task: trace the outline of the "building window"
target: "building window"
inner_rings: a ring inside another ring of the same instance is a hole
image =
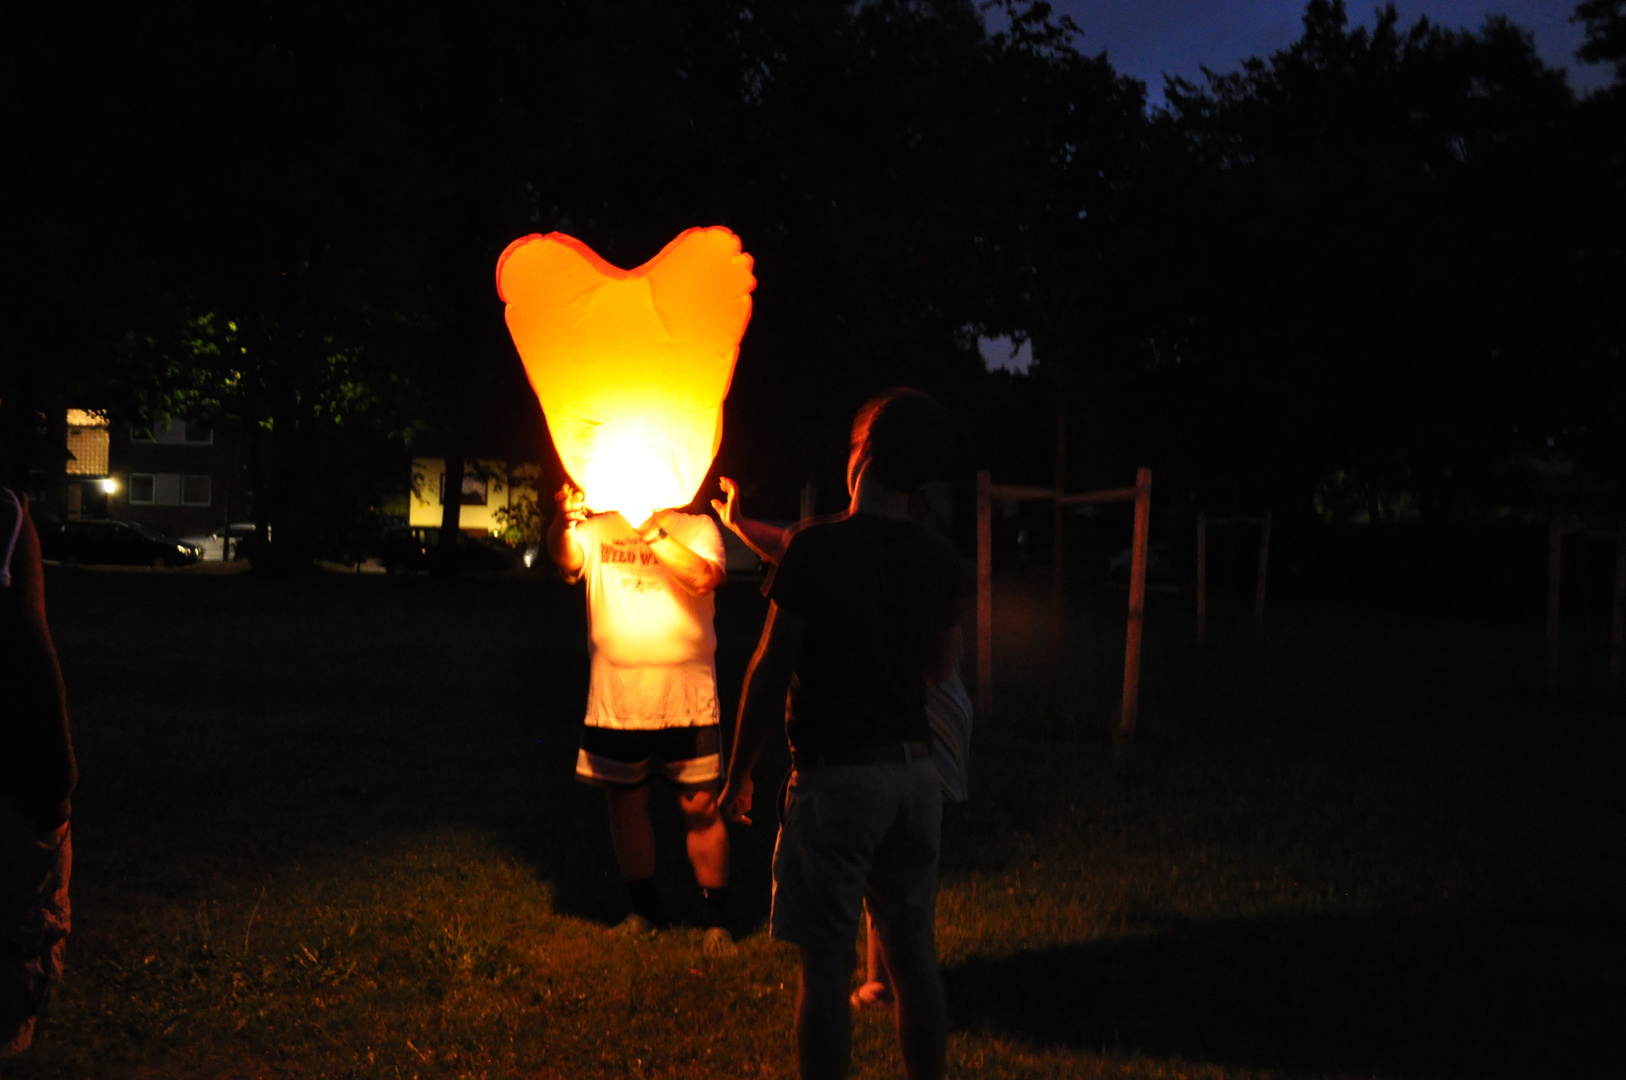
[[[107,476],[110,442],[109,424],[106,415],[78,409],[68,409],[67,414],[67,447],[70,456],[65,468],[67,475],[96,476]]]
[[[155,501],[156,478],[154,474],[141,474],[131,473],[128,479],[127,492],[127,501],[132,505],[153,505]]]
[[[181,504],[187,506],[211,506],[211,477],[207,475],[187,475],[183,477],[181,496]]]

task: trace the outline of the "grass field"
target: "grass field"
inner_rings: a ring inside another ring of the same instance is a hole
[[[54,573],[47,594],[70,693],[80,758],[70,972],[32,1051],[8,1069],[7,1078],[795,1076],[790,1033],[795,956],[764,935],[773,831],[767,823],[734,832],[737,957],[703,961],[697,931],[678,927],[647,942],[607,942],[600,929],[622,914],[600,795],[570,779],[586,673],[581,595],[541,576],[443,582],[334,575],[291,582],[208,572]],[[1310,610],[1273,612],[1268,641],[1194,644],[1187,596],[1151,597],[1141,738],[1125,747],[1106,737],[1120,670],[1122,593],[1073,598],[1069,743],[1038,742],[1042,585],[1010,580],[999,591],[1000,715],[976,731],[972,804],[948,814],[938,926],[953,1021],[951,1074],[964,1077],[1390,1077],[1599,1076],[1620,1070],[1622,717],[1618,710],[1539,698],[1540,627]],[[719,663],[728,712],[765,606],[748,581],[719,593]],[[691,885],[669,804],[659,826],[668,912],[685,913]],[[858,1018],[855,1075],[898,1074],[886,1020]],[[782,750],[757,775],[769,787],[785,767]]]

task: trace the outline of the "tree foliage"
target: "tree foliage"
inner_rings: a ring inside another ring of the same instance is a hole
[[[40,420],[69,402],[133,417],[160,410],[197,412],[260,433],[255,502],[297,561],[407,475],[408,438],[453,457],[548,458],[552,452],[504,328],[490,273],[503,246],[526,232],[565,230],[624,267],[640,264],[685,226],[733,227],[756,259],[760,290],[728,407],[721,468],[745,481],[761,512],[788,517],[804,480],[839,490],[847,419],[859,400],[887,383],[917,383],[944,396],[962,417],[964,464],[1035,482],[1050,478],[1058,390],[1069,434],[1068,483],[1115,482],[1141,462],[1200,499],[1349,513],[1435,512],[1518,501],[1522,462],[1554,454],[1621,477],[1622,108],[1618,91],[1579,101],[1517,26],[1497,18],[1472,31],[1401,21],[1389,6],[1370,30],[1350,27],[1342,0],[1311,0],[1298,41],[1237,71],[1169,82],[1163,110],[1045,2],[946,0],[655,3],[632,0],[301,5],[252,0],[13,12],[0,46],[4,133],[18,163],[8,182],[0,386],[13,481],[50,451]],[[1585,59],[1621,63],[1619,0],[1587,0]],[[975,342],[984,333],[1032,341],[1038,365],[1028,377],[985,372]]]

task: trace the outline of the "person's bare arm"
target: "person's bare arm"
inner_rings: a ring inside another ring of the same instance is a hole
[[[700,596],[709,593],[722,583],[726,576],[724,569],[700,555],[667,533],[661,523],[664,512],[657,512],[637,530],[657,561],[684,590],[692,595]]]
[[[738,536],[765,562],[775,563],[788,531],[766,523],[744,516],[739,505],[737,484],[731,478],[719,476],[718,483],[725,496],[724,500],[714,499],[710,502],[723,524]]]
[[[786,695],[800,655],[804,624],[801,617],[770,603],[761,639],[747,671],[737,721],[726,786],[719,802],[726,819],[748,824],[753,792],[752,771],[771,734],[783,721]]]
[[[566,581],[577,581],[585,563],[585,554],[575,533],[575,526],[587,518],[584,493],[567,483],[555,494],[556,514],[547,533],[547,551]]]

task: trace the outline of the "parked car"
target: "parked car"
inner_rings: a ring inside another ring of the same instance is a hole
[[[426,571],[430,569],[438,551],[441,530],[437,527],[409,526],[394,526],[383,531],[380,538],[381,559],[387,573]],[[521,554],[497,541],[460,532],[457,543],[458,568],[469,571],[501,571],[517,569],[523,564]]]
[[[233,560],[244,557],[245,541],[251,541],[257,529],[254,522],[240,522],[230,524],[210,534],[182,537],[180,541],[198,547],[203,561],[218,561]]]
[[[66,564],[108,564],[170,566],[190,565],[199,562],[201,555],[199,547],[152,528],[131,522],[109,519],[84,519],[64,522],[44,529],[41,536],[42,556]]]

